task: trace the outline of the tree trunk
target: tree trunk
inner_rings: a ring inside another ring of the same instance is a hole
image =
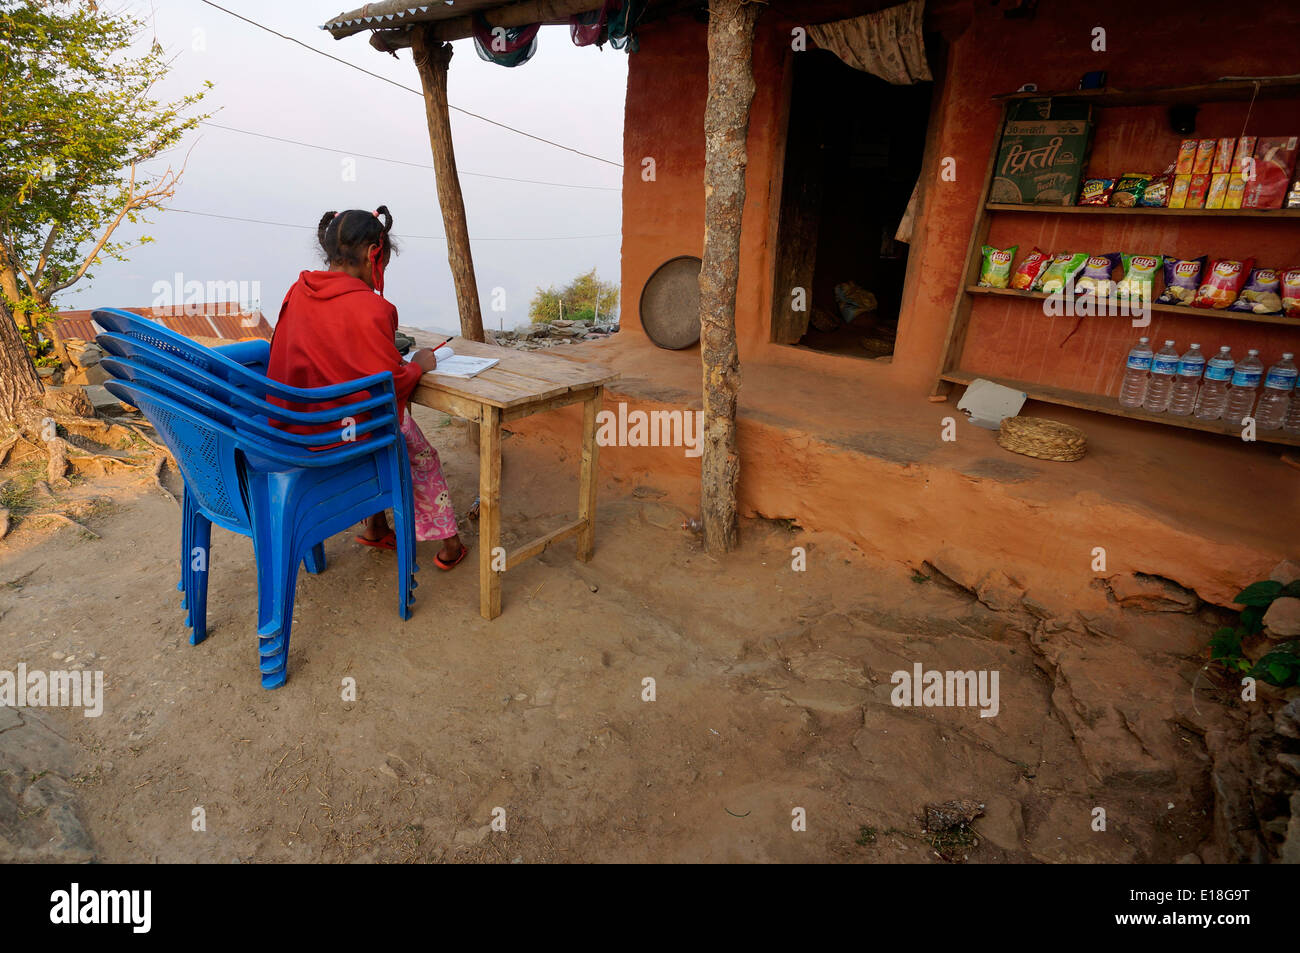
[[[463,197],[458,177],[451,132],[447,94],[447,71],[453,47],[433,39],[425,26],[413,30],[413,55],[422,83],[435,170],[436,186],[444,223],[448,254],[458,303],[461,333],[464,338],[480,342],[485,340],[468,233]]]
[[[40,402],[43,390],[41,383],[18,329],[6,304],[0,300],[0,423],[12,424],[17,421],[23,408]]]
[[[704,419],[701,502],[704,537],[708,552],[718,555],[736,548],[738,532],[736,492],[740,464],[736,443],[736,409],[740,378],[735,329],[736,296],[747,159],[746,148],[750,106],[755,88],[752,67],[752,39],[759,6],[745,0],[710,0],[708,35],[708,91],[705,118],[705,242],[699,282]]]

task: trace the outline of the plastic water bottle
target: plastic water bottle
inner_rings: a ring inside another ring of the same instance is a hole
[[[1292,360],[1294,354],[1284,353],[1280,361],[1268,369],[1255,415],[1257,429],[1265,431],[1273,431],[1281,427],[1293,398],[1292,394],[1297,381],[1298,371]]]
[[[1163,413],[1168,407],[1180,362],[1179,355],[1175,349],[1173,340],[1166,340],[1163,347],[1154,354],[1151,365],[1151,374],[1142,406],[1147,411],[1153,413]]]
[[[1140,407],[1145,397],[1148,385],[1149,375],[1153,359],[1153,353],[1149,345],[1149,338],[1141,337],[1137,346],[1130,351],[1126,363],[1126,370],[1120,389],[1119,402],[1122,407],[1135,408]]]
[[[1239,427],[1246,416],[1249,416],[1254,405],[1257,391],[1263,376],[1263,366],[1258,357],[1258,349],[1249,349],[1247,358],[1237,364],[1232,377],[1232,385],[1229,391],[1227,405],[1223,415],[1224,421],[1232,427]]]
[[[1186,416],[1191,414],[1195,406],[1201,376],[1205,368],[1206,361],[1198,343],[1192,343],[1188,351],[1181,357],[1169,404],[1168,411],[1171,415]]]
[[[1227,401],[1228,386],[1234,370],[1235,362],[1231,355],[1230,347],[1220,347],[1219,353],[1207,362],[1202,385],[1199,392],[1195,409],[1195,416],[1202,420],[1216,420],[1222,417]]]
[[[1300,396],[1293,395],[1288,411],[1284,418],[1282,427],[1285,433],[1300,436]]]

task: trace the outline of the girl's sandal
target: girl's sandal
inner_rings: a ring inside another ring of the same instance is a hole
[[[392,551],[396,551],[396,541],[395,532],[390,530],[386,535],[378,539],[371,539],[361,535],[356,536],[355,540],[359,543],[365,546]]]
[[[449,571],[465,559],[469,548],[462,543],[461,549],[459,554],[455,559],[450,562],[444,562],[439,555],[435,554],[434,559],[435,566],[443,571]]]

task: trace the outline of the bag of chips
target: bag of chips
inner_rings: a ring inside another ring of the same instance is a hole
[[[1052,261],[1039,277],[1039,281],[1035,289],[1049,294],[1060,293],[1067,285],[1072,283],[1087,261],[1088,257],[1085,253],[1074,253],[1064,252],[1053,256]]]
[[[1164,267],[1165,289],[1157,300],[1158,304],[1183,305],[1190,305],[1195,297],[1201,272],[1207,262],[1207,256],[1191,259],[1182,259],[1166,255],[1164,259]]]
[[[1117,182],[1111,194],[1109,204],[1114,207],[1136,207],[1143,196],[1148,185],[1152,178],[1149,174],[1131,173],[1125,173]]]
[[[1281,313],[1283,307],[1280,287],[1281,277],[1277,270],[1266,268],[1255,268],[1235,301],[1227,309],[1231,311],[1268,315]]]
[[[1010,281],[1010,287],[1019,290],[1031,290],[1050,260],[1051,256],[1042,252],[1039,248],[1034,247],[1032,251],[1022,260],[1015,270]]]
[[[1254,263],[1254,259],[1248,258],[1243,261],[1227,259],[1222,259],[1214,261],[1198,290],[1192,304],[1197,308],[1226,309],[1235,301]]]
[[[1283,312],[1287,317],[1300,318],[1300,267],[1285,270],[1281,277],[1281,291]]]
[[[1112,295],[1115,286],[1110,276],[1121,258],[1117,253],[1088,256],[1075,286],[1076,295],[1092,294],[1099,297]]]
[[[1116,180],[1112,178],[1089,178],[1084,181],[1077,205],[1107,205],[1114,189]]]
[[[1122,254],[1121,258],[1125,275],[1116,285],[1117,296],[1122,300],[1134,299],[1147,302],[1151,302],[1155,276],[1161,265],[1161,257],[1157,255],[1142,255]]]
[[[1003,250],[985,245],[982,249],[982,261],[978,283],[979,287],[1006,288],[1009,282],[1012,263],[1019,246],[1012,246],[1008,249]]]
[[[1174,166],[1169,166],[1164,172],[1149,180],[1137,204],[1142,207],[1166,207],[1174,180]]]

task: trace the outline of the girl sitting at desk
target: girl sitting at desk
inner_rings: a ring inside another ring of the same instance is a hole
[[[393,220],[386,205],[373,212],[353,210],[326,213],[319,222],[318,237],[329,270],[302,272],[285,297],[273,335],[268,376],[287,385],[307,388],[333,385],[387,371],[393,374],[398,408],[412,472],[417,540],[443,540],[434,564],[448,571],[464,559],[466,550],[458,535],[455,515],[437,453],[414,421],[407,404],[422,375],[438,365],[434,350],[425,348],[415,352],[409,363],[404,362],[393,341],[398,325],[397,308],[383,297],[384,272],[395,246],[390,236]],[[395,550],[396,538],[383,511],[368,518],[356,540],[364,545]]]

